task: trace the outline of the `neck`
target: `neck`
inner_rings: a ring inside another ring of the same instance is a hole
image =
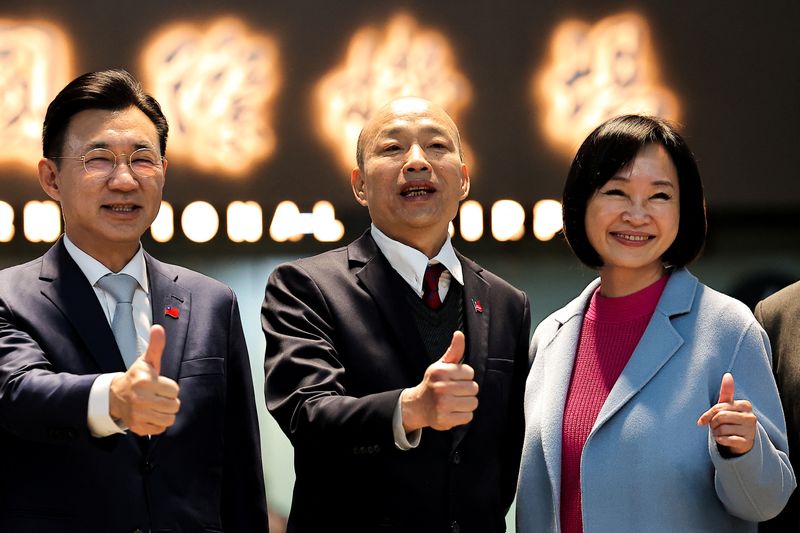
[[[424,229],[419,231],[400,233],[389,231],[379,227],[380,230],[387,236],[392,239],[415,249],[426,255],[430,259],[434,257],[439,253],[447,238],[447,231],[442,232],[431,228]]]
[[[116,274],[123,269],[138,251],[140,245],[138,241],[135,243],[115,243],[111,244],[105,243],[102,244],[98,243],[87,242],[79,237],[77,238],[67,231],[67,235],[74,245]]]
[[[599,272],[601,280],[600,290],[600,294],[607,297],[620,297],[635,293],[653,284],[665,274],[666,270],[662,265],[658,264],[653,268],[649,268],[645,270],[607,267],[601,267]]]

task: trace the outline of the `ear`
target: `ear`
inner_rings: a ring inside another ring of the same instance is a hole
[[[470,187],[470,178],[468,168],[466,164],[462,164],[461,167],[462,178],[461,179],[461,193],[460,200],[466,199],[469,193]]]
[[[58,170],[55,163],[51,159],[42,158],[38,164],[38,178],[41,186],[45,193],[51,198],[56,201],[60,201],[60,193],[58,175]]]
[[[358,203],[363,206],[367,206],[368,204],[367,196],[365,188],[365,181],[362,173],[360,169],[357,167],[351,171],[351,185],[353,193]]]

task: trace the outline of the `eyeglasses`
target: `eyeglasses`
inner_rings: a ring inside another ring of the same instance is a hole
[[[118,156],[113,151],[103,148],[96,148],[79,157],[51,157],[47,159],[66,159],[81,160],[88,176],[96,179],[107,178],[112,174],[118,163],[118,157],[124,157],[125,153]],[[139,178],[152,178],[163,172],[162,162],[167,160],[148,148],[141,148],[132,152],[128,157],[128,165],[132,173]]]

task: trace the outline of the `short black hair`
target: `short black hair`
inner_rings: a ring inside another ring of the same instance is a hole
[[[84,110],[95,109],[114,111],[135,107],[141,110],[155,125],[159,139],[161,155],[165,156],[168,131],[168,124],[159,104],[153,97],[145,93],[140,84],[130,73],[122,69],[111,69],[83,74],[75,79],[62,89],[49,105],[44,119],[42,139],[44,157],[53,158],[62,156],[66,132],[73,116]]]
[[[586,231],[585,218],[587,204],[592,195],[599,189],[623,167],[634,160],[641,148],[648,144],[659,144],[666,150],[677,170],[679,194],[679,228],[675,240],[662,256],[662,261],[666,264],[678,267],[686,266],[700,254],[705,242],[707,226],[704,193],[696,161],[686,142],[673,124],[661,118],[641,115],[623,115],[608,120],[595,129],[585,140],[575,156],[565,183],[562,198],[564,234],[575,255],[587,266],[597,269],[603,265],[602,259],[589,242]]]

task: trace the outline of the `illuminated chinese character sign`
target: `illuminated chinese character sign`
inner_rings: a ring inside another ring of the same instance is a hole
[[[143,53],[141,62],[146,87],[160,103],[170,125],[169,155],[204,171],[234,178],[246,177],[249,169],[267,159],[275,150],[276,138],[272,122],[272,107],[280,82],[277,45],[268,36],[251,31],[241,22],[231,17],[214,21],[206,27],[187,24],[178,24],[167,27],[150,40]]]
[[[34,170],[41,155],[41,142],[42,124],[48,104],[55,95],[72,77],[71,45],[64,32],[52,24],[39,21],[0,19],[0,163],[16,164]]]
[[[677,97],[659,80],[657,63],[651,42],[649,26],[645,19],[635,14],[622,14],[603,19],[594,25],[574,20],[565,21],[555,29],[552,37],[549,61],[534,74],[533,93],[541,111],[543,127],[547,137],[556,147],[572,155],[588,133],[608,118],[625,113],[641,113],[655,115],[672,120],[679,120],[679,107]]]
[[[316,94],[320,132],[344,170],[348,172],[355,166],[355,154],[358,135],[372,113],[392,99],[401,96],[421,96],[441,105],[457,123],[460,114],[470,100],[471,88],[466,78],[457,68],[452,48],[445,37],[439,32],[419,26],[412,17],[397,14],[383,29],[372,27],[361,29],[352,37],[346,57],[341,64],[324,77],[317,87]]]

